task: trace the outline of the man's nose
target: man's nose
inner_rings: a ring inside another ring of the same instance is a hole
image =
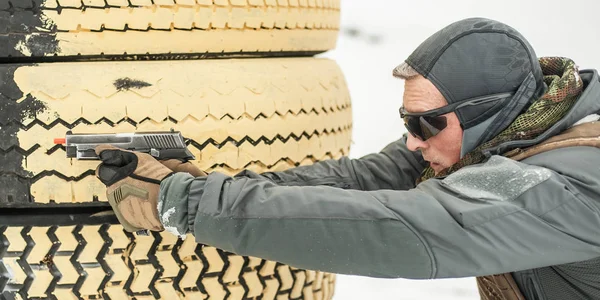
[[[423,149],[427,148],[427,143],[423,141],[419,138],[413,137],[413,135],[409,133],[406,135],[408,136],[407,141],[407,148],[411,151],[416,151],[419,149]]]

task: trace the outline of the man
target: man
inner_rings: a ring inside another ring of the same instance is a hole
[[[243,255],[255,256],[288,264],[300,268],[355,275],[423,279],[477,276],[481,297],[487,299],[600,299],[600,148],[600,126],[585,117],[600,110],[600,83],[596,70],[580,71],[568,58],[538,58],[529,43],[513,28],[494,20],[473,18],[451,24],[424,41],[405,62],[394,70],[394,76],[405,79],[403,105],[400,111],[409,133],[380,152],[357,159],[341,158],[285,171],[257,174],[246,170],[232,177],[216,172],[206,176],[187,164],[180,165],[175,161],[159,163],[148,155],[123,151],[102,145],[97,150],[103,161],[96,174],[107,186],[108,198],[126,229],[168,230],[176,234],[192,233],[198,242]]]

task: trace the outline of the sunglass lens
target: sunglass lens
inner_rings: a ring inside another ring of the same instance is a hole
[[[421,130],[421,126],[419,123],[419,118],[415,117],[408,116],[404,118],[405,126],[407,128],[408,132],[412,134],[414,136],[412,137],[417,137],[421,139],[423,135]]]
[[[447,126],[447,121],[445,116],[414,116],[416,115],[407,116],[405,112],[401,106],[400,111],[400,115],[403,119],[408,132],[416,138],[419,138],[424,141],[436,135],[441,131]]]
[[[437,116],[435,117],[419,117],[420,128],[422,133],[421,136],[422,140],[426,140],[436,135],[447,126],[446,118],[443,116]]]
[[[419,138],[421,137],[416,134],[415,133],[406,122],[405,125],[405,126],[408,132],[415,138]]]

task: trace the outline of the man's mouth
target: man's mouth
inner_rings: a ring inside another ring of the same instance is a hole
[[[441,165],[439,163],[432,161],[430,161],[427,157],[423,156],[423,159],[428,162],[430,167],[436,169],[434,168],[439,168]]]

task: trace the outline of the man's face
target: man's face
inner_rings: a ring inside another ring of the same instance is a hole
[[[441,171],[451,166],[460,160],[460,155],[463,131],[455,113],[452,112],[444,115],[447,120],[447,126],[436,135],[424,141],[418,138],[413,137],[410,133],[408,135],[407,146],[409,150],[414,151],[420,150],[425,160],[430,162],[430,166],[437,174]],[[443,96],[435,86],[428,80],[421,76],[418,76],[405,81],[403,104],[407,112],[414,113],[423,112],[441,107],[447,105],[447,103]]]

